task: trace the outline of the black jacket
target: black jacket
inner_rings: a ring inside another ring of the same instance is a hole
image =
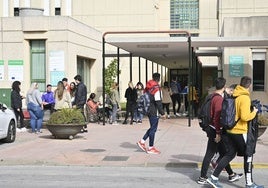
[[[14,109],[22,108],[22,98],[19,92],[14,90],[12,90],[11,93],[11,107]]]

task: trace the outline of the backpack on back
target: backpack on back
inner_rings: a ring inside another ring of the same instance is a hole
[[[224,129],[229,130],[233,128],[240,119],[240,117],[236,122],[235,119],[236,112],[235,103],[235,97],[231,96],[229,96],[225,94],[223,100],[222,104],[222,108],[220,118],[220,123]]]
[[[138,112],[142,113],[143,115],[147,115],[149,111],[150,104],[150,100],[152,93],[151,95],[148,91],[146,92],[142,95],[141,95],[137,101],[137,108]]]
[[[151,100],[153,97],[154,96],[150,93],[155,89],[160,87],[157,85],[158,86],[154,86],[143,94],[141,95],[137,101],[137,111],[143,114],[144,115],[148,115],[149,110],[150,106]]]
[[[209,127],[210,122],[211,124],[211,104],[212,98],[216,95],[212,94],[209,94],[205,99],[202,105],[201,106],[198,116],[199,124],[203,131],[207,132],[207,131]]]

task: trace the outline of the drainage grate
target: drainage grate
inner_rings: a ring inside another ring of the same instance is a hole
[[[104,149],[86,149],[84,150],[80,150],[84,152],[88,152],[95,153],[107,151]]]
[[[103,161],[127,161],[129,157],[130,156],[105,156],[103,159]]]

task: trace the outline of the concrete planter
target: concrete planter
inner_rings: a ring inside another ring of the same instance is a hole
[[[46,124],[47,129],[51,132],[54,137],[54,138],[61,139],[68,139],[72,140],[76,134],[81,133],[81,131],[85,125],[86,124],[53,124],[55,125],[50,124]]]

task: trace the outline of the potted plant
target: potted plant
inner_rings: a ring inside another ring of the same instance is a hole
[[[55,138],[60,138],[67,139],[65,138],[73,139],[76,134],[80,133],[83,128],[86,124],[85,120],[80,110],[78,109],[69,108],[65,108],[52,113],[46,125],[47,128],[52,134]]]
[[[264,133],[268,126],[268,113],[262,113],[258,114],[258,125],[259,123],[258,132],[258,137],[259,137]]]

